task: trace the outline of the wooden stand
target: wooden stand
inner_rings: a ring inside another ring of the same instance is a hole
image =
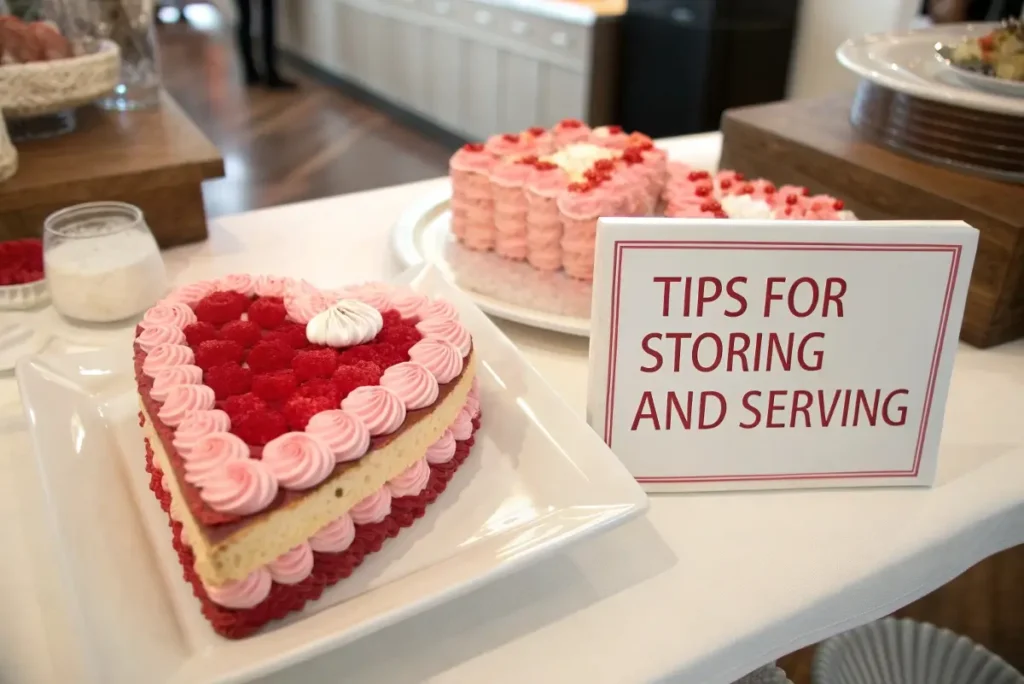
[[[53,212],[74,204],[95,201],[123,201],[140,207],[161,248],[206,239],[207,231],[201,184],[203,180],[224,176],[223,161],[218,151],[172,99],[165,93],[159,108],[129,113],[107,112],[92,108],[79,110],[77,129],[69,135],[19,144],[19,170],[13,177],[0,184],[0,240],[41,235],[44,219]]]
[[[1024,185],[1004,183],[930,165],[889,151],[860,139],[848,121],[852,97],[845,95],[813,100],[784,102],[727,111],[722,118],[723,144],[721,167],[736,169],[749,176],[765,177],[779,184],[797,184],[841,198],[862,219],[909,219],[964,220],[981,232],[960,338],[974,346],[987,347],[1024,336]]]

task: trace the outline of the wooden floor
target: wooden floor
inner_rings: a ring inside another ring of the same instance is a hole
[[[451,148],[401,125],[384,114],[318,83],[303,80],[295,93],[275,93],[241,87],[238,66],[230,40],[216,29],[202,30],[186,24],[163,25],[159,30],[166,86],[225,155],[227,178],[205,184],[206,202],[212,216],[423,179],[445,174]],[[946,586],[900,611],[899,615],[932,622],[976,639],[1024,671],[1024,547],[1014,548],[985,561]],[[808,684],[812,649],[805,649],[779,662],[797,684]]]

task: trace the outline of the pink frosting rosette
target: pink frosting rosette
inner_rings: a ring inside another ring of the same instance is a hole
[[[435,318],[441,318],[449,320],[458,321],[459,319],[458,313],[454,306],[448,301],[443,299],[430,299],[425,302],[417,312],[420,319]]]
[[[471,437],[473,432],[472,419],[470,414],[464,406],[459,412],[455,420],[449,428],[456,440],[461,441],[467,440]]]
[[[370,432],[366,425],[359,419],[343,410],[338,409],[321,412],[312,416],[304,431],[327,445],[333,454],[336,463],[351,461],[361,457],[369,450],[370,440]]]
[[[480,402],[477,394],[471,391],[468,395],[464,406],[465,410],[469,413],[470,417],[474,419],[480,416]]]
[[[196,443],[202,438],[213,433],[228,433],[231,423],[228,414],[220,409],[197,410],[188,413],[175,430],[173,441],[173,446],[184,456],[195,447]]]
[[[587,141],[590,137],[591,129],[584,123],[576,119],[564,119],[555,125],[551,132],[554,138],[555,147],[560,147],[565,145]]]
[[[261,297],[284,297],[289,286],[292,281],[288,278],[268,275],[261,275],[256,278],[255,285],[255,294]]]
[[[449,164],[450,168],[454,171],[487,172],[498,160],[493,154],[486,150],[484,144],[470,143],[461,147],[451,158]]]
[[[358,300],[382,312],[387,310],[393,308],[392,297],[395,289],[387,285],[370,283],[354,287],[346,288],[341,291],[343,297]]]
[[[593,144],[612,149],[624,149],[630,145],[630,136],[622,130],[621,126],[602,126],[592,130],[590,140]]]
[[[530,175],[533,168],[531,163],[524,162],[522,158],[508,158],[498,163],[490,172],[490,181],[502,187],[511,188],[517,188],[522,187]]]
[[[516,133],[507,133],[503,134],[496,134],[487,139],[484,145],[486,150],[496,157],[503,158],[508,156],[525,154],[529,153],[533,144],[532,139],[528,139]]]
[[[219,289],[222,291],[230,291],[239,293],[248,296],[254,296],[256,293],[256,278],[248,274],[232,274],[222,278],[219,282]]]
[[[181,452],[185,472],[184,479],[191,484],[202,487],[207,481],[218,476],[218,471],[229,462],[250,459],[250,450],[243,440],[231,433],[225,432],[213,432],[200,437],[193,443],[192,448],[185,452]]]
[[[424,366],[415,362],[403,362],[389,367],[385,370],[380,379],[380,385],[393,391],[403,402],[407,410],[421,409],[431,405],[437,400],[439,393],[438,383],[433,374]]]
[[[355,530],[354,523],[350,515],[346,513],[326,525],[316,532],[309,540],[309,545],[314,551],[324,553],[338,553],[348,550],[355,538]]]
[[[308,543],[301,543],[269,563],[266,567],[274,582],[281,584],[290,585],[296,584],[304,580],[311,574],[314,563],[313,551]]]
[[[180,330],[197,321],[197,317],[191,307],[181,302],[172,302],[170,303],[158,303],[146,311],[140,324],[143,329],[147,329],[156,326],[175,328]]]
[[[467,356],[471,349],[472,340],[468,332],[461,324],[454,320],[437,317],[423,319],[415,325],[417,329],[426,339],[441,339],[449,342],[455,346],[463,357]]]
[[[272,577],[267,568],[262,567],[255,570],[242,580],[229,582],[220,586],[211,586],[204,584],[204,588],[211,601],[227,608],[238,610],[250,609],[262,602],[268,596],[272,586]]]
[[[549,198],[553,198],[566,189],[570,182],[568,174],[560,167],[555,164],[542,161],[534,166],[525,184],[527,190],[538,195]]]
[[[142,350],[148,353],[158,346],[164,344],[185,345],[186,339],[181,329],[165,325],[152,325],[145,329],[136,337],[136,341]]]
[[[311,488],[326,479],[334,469],[335,459],[331,450],[323,441],[305,432],[289,432],[273,439],[265,445],[262,455],[262,462],[283,487],[293,490],[302,490]]]
[[[406,417],[406,410],[404,402],[391,390],[380,386],[375,385],[358,387],[342,400],[340,408],[363,423],[368,429],[372,437],[391,433],[399,429]]]
[[[463,356],[459,348],[447,340],[428,338],[419,341],[410,348],[409,353],[411,360],[425,367],[440,384],[448,383],[454,379],[463,371]]]
[[[219,286],[218,281],[212,280],[194,282],[183,286],[177,289],[165,298],[164,302],[167,303],[179,302],[191,306],[196,304],[205,297],[217,290]]]
[[[172,427],[178,426],[184,419],[189,412],[212,409],[215,403],[214,391],[210,387],[203,385],[181,385],[170,390],[158,414],[161,421]]]
[[[415,496],[422,492],[429,480],[431,472],[425,459],[421,458],[397,476],[388,481],[387,485],[392,497]]]
[[[444,464],[451,461],[455,454],[456,448],[456,441],[450,429],[446,429],[440,438],[433,444],[429,446],[425,454],[425,459],[428,464]]]
[[[151,378],[155,378],[160,372],[172,367],[194,364],[194,354],[190,347],[180,344],[161,344],[150,350],[143,361],[143,373]]]
[[[349,514],[355,524],[368,524],[380,522],[390,514],[392,497],[387,486],[383,486],[379,490],[360,501],[350,509]]]
[[[570,189],[558,196],[557,203],[559,211],[568,218],[575,219],[595,219],[607,214],[610,205],[615,204],[606,186],[589,184],[585,188],[574,189],[580,184],[572,184]]]
[[[405,319],[412,319],[417,317],[421,309],[428,301],[427,297],[411,290],[404,289],[395,292],[391,298],[392,307]]]
[[[162,370],[154,377],[150,395],[159,402],[164,402],[172,389],[181,385],[197,385],[202,383],[203,370],[195,365],[188,364],[179,366],[175,366]]]
[[[199,496],[213,509],[223,513],[241,516],[250,515],[264,509],[273,502],[278,492],[278,482],[262,462],[252,459],[229,460],[204,479]]]

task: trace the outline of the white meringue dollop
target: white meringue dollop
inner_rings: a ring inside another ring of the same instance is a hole
[[[310,343],[335,347],[348,347],[366,343],[374,339],[384,327],[381,313],[373,306],[354,299],[342,299],[312,318],[306,325],[306,338]]]

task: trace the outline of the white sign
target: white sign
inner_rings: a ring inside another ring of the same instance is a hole
[[[711,221],[668,219],[600,219],[594,284],[587,420],[649,492],[709,489],[930,485],[933,481],[946,399],[977,242],[977,231],[963,222],[905,222]]]

